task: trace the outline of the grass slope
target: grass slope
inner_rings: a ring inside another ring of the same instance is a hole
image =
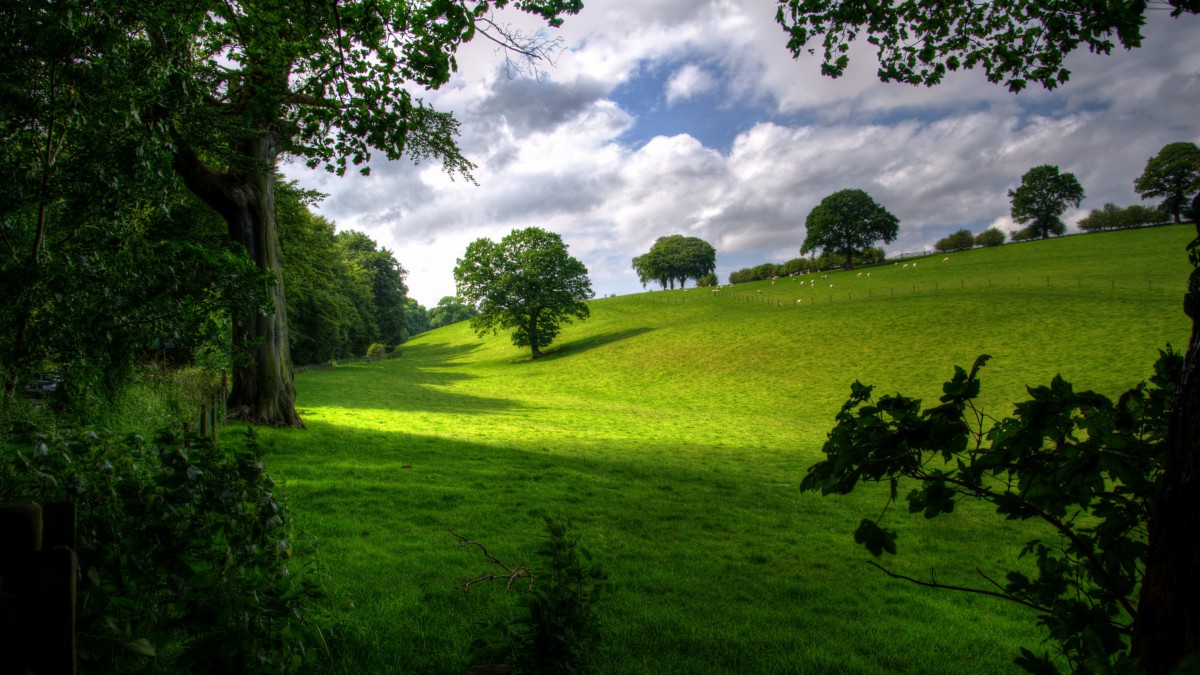
[[[1027,384],[1045,384],[1057,372],[1078,386],[1113,395],[1143,379],[1164,342],[1183,343],[1189,329],[1179,303],[1188,268],[1182,249],[1191,235],[1185,226],[1057,239],[920,259],[915,267],[884,266],[817,279],[767,281],[728,289],[645,293],[593,302],[591,320],[566,328],[549,357],[532,362],[503,335],[478,338],[462,323],[423,334],[404,346],[402,358],[305,374],[297,382],[307,431],[264,431],[271,469],[284,476],[297,519],[317,540],[332,575],[331,604],[347,619],[332,672],[461,673],[480,623],[517,599],[485,584],[464,595],[463,583],[493,570],[475,550],[460,549],[446,528],[482,542],[507,563],[530,562],[546,514],[573,518],[592,552],[610,574],[616,590],[606,610],[610,634],[597,656],[598,673],[1010,672],[1019,645],[1036,647],[1041,639],[1029,611],[991,599],[926,590],[888,579],[863,562],[869,555],[849,537],[858,521],[883,506],[880,491],[826,499],[796,489],[855,379],[933,400],[955,364],[968,366],[980,352],[995,357],[983,373],[985,398],[992,414],[1007,414]],[[894,512],[901,555],[886,562],[901,573],[978,586],[975,567],[997,576],[1013,565],[1017,547],[1034,533],[969,506],[932,524]]]

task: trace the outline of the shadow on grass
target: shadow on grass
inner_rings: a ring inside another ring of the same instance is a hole
[[[546,350],[543,357],[547,359],[571,356],[589,351],[593,349],[650,332],[653,328],[647,327],[640,327],[619,331],[615,331],[593,335],[573,341],[564,343]]]
[[[365,363],[308,374],[300,385],[300,412],[302,416],[315,414],[316,410],[386,413],[430,412],[458,414],[482,414],[502,412],[519,406],[512,401],[502,398],[492,398],[452,392],[446,389],[449,385],[478,377],[454,368],[461,358],[481,347],[482,343],[456,345],[442,344],[417,345],[405,348],[401,357],[378,362]],[[361,371],[388,372],[383,376],[372,376]]]

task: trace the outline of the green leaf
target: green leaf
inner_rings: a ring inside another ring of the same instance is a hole
[[[156,657],[156,651],[154,645],[145,638],[141,638],[125,643],[124,648],[129,651],[142,656],[151,657]]]

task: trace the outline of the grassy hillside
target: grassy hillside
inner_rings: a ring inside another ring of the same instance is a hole
[[[1006,415],[1026,384],[1044,384],[1058,372],[1079,387],[1114,395],[1143,379],[1164,343],[1183,344],[1189,327],[1180,308],[1190,227],[1164,227],[1018,244],[829,275],[829,279],[786,279],[722,289],[646,293],[595,301],[591,320],[567,327],[547,358],[532,361],[503,334],[479,339],[462,323],[417,336],[397,359],[305,374],[297,381],[307,431],[264,431],[271,469],[286,478],[288,494],[301,525],[316,537],[331,575],[332,606],[347,619],[334,672],[459,673],[481,622],[517,599],[494,587],[463,593],[463,582],[492,571],[476,550],[460,549],[447,528],[484,543],[506,562],[531,562],[545,514],[572,518],[616,588],[606,612],[610,634],[598,656],[601,673],[1010,672],[1018,645],[1036,647],[1041,639],[1027,610],[996,601],[916,588],[888,579],[864,563],[868,556],[849,536],[860,518],[878,514],[883,495],[866,493],[831,499],[797,491],[854,379],[933,400],[955,364],[968,366],[980,352],[994,356],[982,375],[989,411]],[[1017,546],[1034,534],[967,507],[932,524],[895,513],[901,555],[887,562],[904,574],[975,585],[977,567],[995,574],[1013,565]]]

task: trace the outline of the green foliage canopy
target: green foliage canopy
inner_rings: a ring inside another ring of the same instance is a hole
[[[989,228],[975,236],[975,245],[982,247],[992,247],[1001,245],[1005,242],[1006,234],[997,228]]]
[[[576,319],[586,319],[590,314],[586,301],[594,296],[585,265],[569,255],[560,235],[535,227],[514,231],[497,243],[483,237],[469,244],[463,258],[457,260],[454,272],[458,297],[479,311],[471,320],[471,327],[480,335],[490,330],[513,329],[513,345],[530,347],[532,359],[542,356],[542,349],[550,344],[560,331],[562,325]]]
[[[849,63],[850,45],[861,36],[877,50],[879,80],[932,86],[941,82],[947,72],[981,68],[990,82],[1001,83],[1016,93],[1032,82],[1051,90],[1068,80],[1070,73],[1063,65],[1066,56],[1081,46],[1097,54],[1108,54],[1117,43],[1126,48],[1140,47],[1145,13],[1157,3],[1142,1],[1123,3],[1099,3],[1082,0],[1015,0],[1011,2],[975,2],[971,0],[950,0],[934,3],[909,0],[891,3],[870,3],[859,0],[779,0],[776,20],[789,35],[788,48],[797,59],[803,53],[815,53],[817,48],[808,45],[821,39],[822,73],[835,78],[843,74]],[[1200,12],[1200,3],[1195,0],[1167,0],[1172,16]]]
[[[1102,209],[1093,209],[1089,215],[1080,220],[1077,224],[1080,229],[1088,232],[1123,229],[1154,224],[1164,221],[1164,213],[1158,209],[1137,205],[1133,205],[1123,208],[1111,203],[1106,203]]]
[[[1008,192],[1012,205],[1011,214],[1016,223],[1028,224],[1027,229],[1033,237],[1047,239],[1051,234],[1060,235],[1065,233],[1066,227],[1060,217],[1066,210],[1068,205],[1078,206],[1084,196],[1083,188],[1072,173],[1060,173],[1058,166],[1042,165],[1030,169],[1022,177],[1020,186]]]
[[[961,229],[954,233],[937,241],[934,246],[935,250],[941,252],[949,252],[967,250],[971,248],[975,245],[975,238],[968,229]]]
[[[684,288],[687,278],[699,279],[705,275],[715,273],[715,249],[705,241],[695,237],[685,237],[681,234],[657,238],[649,252],[633,259],[632,266],[639,276],[639,280],[644,286],[650,281],[658,281],[664,289],[669,287],[673,289],[676,281]]]
[[[1027,542],[1020,554],[1037,559],[1035,576],[1013,570],[1000,582],[983,575],[984,587],[967,588],[911,579],[918,583],[1003,598],[1033,608],[1075,673],[1102,664],[1130,664],[1128,637],[1137,611],[1140,571],[1146,562],[1146,524],[1152,514],[1163,473],[1170,402],[1182,370],[1183,358],[1168,347],[1156,365],[1148,387],[1143,383],[1123,394],[1116,402],[1093,392],[1077,392],[1058,376],[1047,386],[1029,388],[1030,400],[1017,403],[1013,415],[987,427],[990,418],[974,404],[982,388],[977,374],[990,357],[980,356],[969,372],[957,367],[938,404],[922,411],[920,401],[897,394],[873,398],[873,387],[855,382],[823,449],[826,459],[811,467],[800,488],[828,494],[848,494],[861,482],[881,482],[891,485],[889,504],[898,498],[901,481],[913,487],[905,498],[909,511],[930,519],[953,512],[962,499],[988,503],[1009,520],[1037,520],[1050,527],[1047,536]],[[896,552],[896,534],[875,520],[863,519],[854,537],[875,556]],[[1049,658],[1024,650],[1017,663],[1034,672],[1057,672]]]
[[[1200,147],[1191,142],[1176,142],[1164,146],[1158,154],[1148,160],[1143,174],[1134,181],[1135,190],[1145,199],[1162,197],[1161,210],[1173,217],[1175,223],[1181,222],[1181,215],[1187,208],[1190,200],[1200,189]]]
[[[827,196],[811,211],[806,220],[807,235],[800,251],[802,255],[820,248],[829,253],[837,253],[843,257],[845,269],[853,269],[855,256],[877,241],[892,242],[898,234],[899,220],[870,197],[865,191],[857,189],[845,189]]]
[[[471,305],[462,302],[454,296],[444,296],[439,300],[437,305],[429,311],[429,325],[431,329],[455,323],[473,318],[477,312]]]

